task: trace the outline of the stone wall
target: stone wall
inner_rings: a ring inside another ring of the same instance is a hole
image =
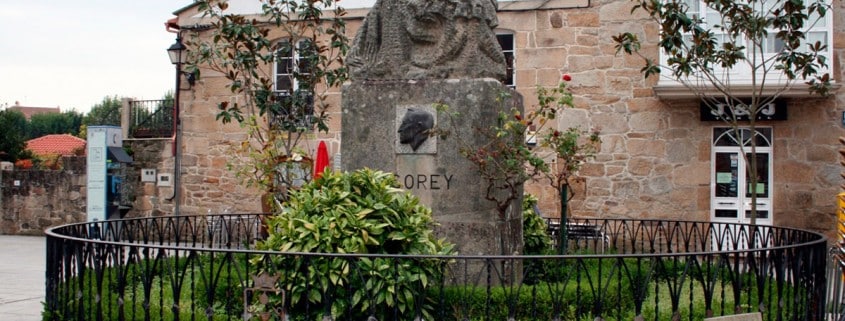
[[[237,138],[232,136],[207,132],[203,135],[189,132],[183,139],[181,151],[180,181],[181,199],[178,214],[183,215],[231,212],[261,212],[260,193],[243,186],[235,176],[227,167],[238,159],[232,157],[231,144]],[[175,210],[174,186],[162,186],[157,182],[141,182],[141,169],[155,169],[157,174],[169,174],[175,179],[175,173],[172,141],[168,139],[160,140],[124,140],[124,145],[130,147],[133,152],[134,163],[126,173],[134,190],[133,209],[126,215],[130,217],[172,215]],[[225,131],[227,127],[212,121],[201,125],[209,131],[215,129]],[[188,116],[183,124],[193,127],[195,118]],[[242,133],[234,133],[236,137],[241,137]]]
[[[63,158],[64,170],[24,170],[2,171],[0,183],[2,187],[2,199],[0,221],[0,234],[35,235],[43,235],[45,229],[54,226],[71,223],[84,222],[86,218],[86,188],[85,159],[81,157]]]
[[[133,162],[126,170],[126,181],[130,184],[132,209],[127,213],[127,217],[142,217],[167,215],[173,212],[173,187],[157,187],[157,181],[141,182],[141,169],[155,169],[157,174],[174,174],[170,139],[131,140],[127,139],[123,144],[132,152]]]
[[[234,172],[244,161],[235,153],[235,146],[246,140],[247,136],[244,129],[235,124],[223,124],[215,119],[217,109],[208,109],[203,106],[214,105],[213,97],[205,97],[198,105],[190,106],[182,118],[183,129],[182,144],[182,175],[183,201],[180,210],[183,214],[195,214],[232,212],[261,212],[261,191],[246,186],[243,182],[249,174],[248,169],[240,179]]]
[[[710,220],[711,144],[713,127],[730,127],[727,123],[700,120],[698,102],[694,100],[661,100],[655,96],[652,88],[657,82],[656,76],[645,80],[639,70],[643,63],[636,58],[616,53],[611,36],[630,30],[645,39],[644,49],[657,57],[656,43],[658,28],[639,13],[632,15],[630,1],[594,1],[589,8],[499,13],[500,27],[515,33],[517,90],[523,94],[527,110],[535,103],[534,86],[551,86],[559,82],[563,73],[572,76],[569,85],[575,97],[575,107],[567,110],[558,119],[558,129],[580,126],[584,130],[601,131],[601,149],[596,158],[585,165],[574,187],[575,197],[570,205],[571,215],[579,217],[623,218],[657,218]],[[840,118],[845,110],[841,94],[833,98],[799,98],[787,100],[788,120],[757,122],[773,129],[773,196],[774,224],[816,230],[832,236],[835,231],[835,198],[842,180],[838,175],[837,151],[840,146],[836,139],[844,133]],[[527,189],[539,196],[544,215],[558,216],[557,192],[540,182]],[[833,51],[838,66],[843,46],[838,43]],[[835,40],[843,36],[841,24],[836,24]],[[840,69],[834,69],[836,79],[842,78]]]
[[[645,41],[643,48],[647,56],[656,59],[659,27],[640,12],[631,14],[632,1],[597,0],[584,7],[543,10],[515,10],[498,12],[499,29],[513,33],[515,40],[515,88],[523,96],[526,110],[536,105],[535,86],[555,86],[566,73],[572,77],[570,84],[576,105],[558,118],[557,127],[563,129],[574,126],[601,132],[601,150],[595,159],[587,163],[574,187],[575,197],[570,207],[573,216],[612,218],[658,218],[710,220],[711,144],[713,127],[727,124],[700,120],[698,102],[661,100],[653,93],[657,77],[645,79],[640,71],[642,64],[638,57],[617,54],[611,38],[621,32],[633,32]],[[773,224],[816,230],[832,236],[835,231],[835,198],[841,182],[836,153],[840,147],[836,138],[845,135],[841,120],[845,107],[842,93],[832,99],[792,99],[788,101],[788,120],[763,122],[759,125],[773,128]],[[237,102],[225,85],[225,77],[204,69],[202,77],[192,91],[182,92],[185,168],[185,210],[203,212],[207,209],[230,207],[234,210],[256,211],[258,192],[240,186],[225,165],[236,161],[231,154],[232,146],[244,140],[244,130],[233,124],[223,125],[215,119],[219,101]],[[312,139],[328,141],[331,156],[340,151],[341,129],[340,91],[335,89],[328,95],[329,134],[315,134]],[[845,45],[845,3],[834,3],[833,78],[841,82]],[[557,193],[541,181],[526,188],[539,197],[544,216],[558,216]],[[348,18],[347,35],[352,37],[362,24],[360,15]],[[315,143],[303,147],[312,152]],[[190,17],[183,15],[184,21],[189,25]]]
[[[63,169],[58,171],[26,170],[8,170],[2,171],[0,183],[2,195],[0,206],[0,234],[35,235],[43,235],[44,230],[50,227],[66,224],[82,222],[86,220],[87,187],[86,164],[84,157],[71,157],[62,159]],[[147,168],[155,169],[158,174],[174,174],[171,140],[124,140],[124,146],[129,150],[134,161],[125,171],[132,208],[126,217],[141,217],[171,215],[174,210],[173,188],[158,186],[156,182],[141,182],[141,170]],[[234,209],[239,195],[230,195],[229,205],[218,205],[213,202],[221,202],[225,193],[213,191],[206,194],[200,191],[217,186],[213,177],[202,178],[200,183],[195,182],[196,173],[205,173],[197,164],[195,156],[189,155],[183,158],[182,174],[183,178],[183,202],[192,214],[200,212],[197,208],[203,208],[221,212],[228,208]],[[213,171],[220,174],[229,173],[225,168],[225,162],[214,164],[219,167]],[[206,207],[196,207],[203,202],[207,202]],[[236,185],[230,178],[231,185]]]

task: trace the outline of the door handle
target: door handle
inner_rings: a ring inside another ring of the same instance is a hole
[[[719,205],[736,205],[736,203],[734,202],[718,202]]]

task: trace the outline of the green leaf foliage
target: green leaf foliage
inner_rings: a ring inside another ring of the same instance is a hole
[[[538,199],[534,196],[530,194],[525,194],[522,201],[523,217],[523,229],[524,251],[525,255],[530,255],[549,254],[552,244],[552,240],[548,233],[548,228],[545,221],[535,209]]]
[[[93,106],[89,112],[85,116],[82,120],[82,124],[87,126],[102,125],[106,125],[121,126],[121,110],[122,102],[120,98],[116,96],[107,97],[107,96],[99,103]]]
[[[535,209],[539,200],[533,195],[529,194],[525,194],[522,199],[523,221],[523,242],[524,246],[523,250],[526,255],[544,255],[552,253],[552,240],[548,232],[548,227],[545,221]],[[540,281],[545,272],[544,270],[545,266],[543,261],[526,260],[523,283],[528,284],[535,284]]]
[[[394,174],[365,169],[349,173],[327,172],[318,179],[291,193],[290,198],[280,213],[267,220],[269,235],[258,247],[262,249],[289,252],[316,253],[426,254],[447,255],[453,253],[452,245],[435,238],[432,228],[436,225],[431,216],[431,210],[420,203],[419,199],[408,192],[400,189]],[[297,260],[286,260],[280,257],[273,257],[274,262],[254,262],[262,269],[279,272],[294,309],[310,306],[326,306],[331,315],[377,316],[378,320],[395,309],[412,318],[416,314],[426,315],[428,304],[420,299],[433,280],[441,278],[445,266],[443,261],[419,259],[393,259],[373,257],[356,259],[351,257],[319,258],[305,256]]]
[[[507,104],[513,102],[510,92],[504,91],[497,96],[497,102],[501,104],[496,123],[484,128],[474,128],[476,134],[484,137],[487,141],[479,146],[470,145],[458,135],[451,135],[458,141],[461,155],[475,166],[480,177],[486,181],[485,200],[495,202],[500,221],[505,223],[500,225],[500,239],[510,239],[506,225],[510,223],[512,202],[516,201],[522,196],[524,183],[541,175],[549,179],[550,183],[559,190],[561,186],[569,186],[569,179],[576,175],[582,164],[593,157],[598,150],[600,142],[598,131],[593,131],[587,139],[582,139],[582,132],[576,128],[570,128],[564,133],[552,128],[556,118],[566,108],[572,107],[574,98],[566,83],[572,79],[569,75],[564,75],[556,87],[536,87],[537,105],[524,114],[521,107],[514,106],[509,108]],[[462,116],[458,113],[449,110],[449,106],[444,104],[434,104],[438,114],[447,119],[448,127],[435,129],[433,134],[445,139],[453,132],[458,132],[455,120]],[[553,152],[555,167],[543,158]],[[510,254],[514,252],[502,246],[502,254]],[[539,139],[541,146],[535,146]]]
[[[541,146],[549,149],[553,151],[559,162],[555,167],[555,171],[550,171],[546,174],[552,186],[559,191],[562,187],[571,185],[570,179],[577,175],[581,168],[581,166],[594,157],[599,150],[601,140],[597,131],[590,133],[585,132],[576,126],[563,131],[557,130],[551,130],[541,137]]]
[[[637,291],[645,291],[632,285],[642,280],[639,269],[630,274],[620,272],[627,265],[635,264],[634,260],[605,259],[589,259],[567,262],[554,259],[548,260],[536,260],[537,266],[545,266],[544,280],[534,284],[524,284],[518,288],[503,286],[494,286],[487,288],[472,285],[445,287],[442,291],[444,297],[442,301],[447,303],[446,311],[453,311],[445,316],[444,320],[468,320],[470,316],[485,315],[487,320],[598,320],[599,318],[589,317],[612,311],[616,313],[609,313],[607,320],[635,320],[633,310]],[[626,316],[617,319],[617,311],[625,311]],[[608,280],[613,278],[614,282],[596,283],[598,279]],[[644,269],[650,268],[647,264],[643,264]]]
[[[328,132],[328,89],[341,85],[348,77],[343,61],[348,49],[348,39],[345,35],[345,10],[333,0],[291,1],[261,1],[261,11],[256,15],[246,15],[229,10],[228,1],[197,1],[197,6],[204,18],[208,19],[210,30],[193,31],[188,34],[189,60],[185,69],[201,81],[203,71],[212,71],[225,78],[225,86],[232,95],[214,103],[218,108],[216,119],[224,124],[236,122],[248,135],[233,151],[246,162],[232,164],[238,178],[248,186],[257,186],[274,195],[278,202],[284,202],[288,187],[295,187],[297,180],[278,172],[278,168],[297,154],[303,154],[301,143],[315,131]],[[283,64],[289,64],[289,78],[284,80],[274,72]],[[296,61],[285,62],[293,57],[296,52]],[[285,82],[297,85],[286,88]]]
[[[23,113],[13,110],[0,110],[0,138],[0,160],[13,162],[17,160],[25,148],[28,123]]]
[[[61,113],[48,113],[32,115],[30,119],[29,132],[30,139],[32,139],[52,134],[68,134],[77,136],[83,121],[83,116],[79,113],[75,111],[69,111]]]
[[[782,75],[787,82],[802,81],[807,84],[812,92],[823,96],[830,94],[831,78],[828,73],[822,73],[820,69],[828,67],[826,57],[822,55],[828,48],[825,44],[808,40],[807,28],[823,22],[831,6],[826,0],[795,1],[789,0],[752,0],[748,1],[726,0],[705,0],[701,3],[710,11],[718,14],[703,19],[698,9],[690,7],[689,2],[676,0],[631,0],[635,3],[632,12],[643,11],[661,28],[657,44],[667,58],[659,66],[638,51],[643,47],[636,33],[626,32],[612,37],[618,52],[641,55],[647,63],[642,70],[645,76],[661,74],[661,66],[668,72],[662,75],[681,81],[703,81],[720,90],[730,91],[730,81],[724,78],[721,70],[734,68],[739,65],[748,65],[759,78],[754,81],[757,86],[764,85],[767,77],[773,80]],[[771,52],[774,43],[776,52]],[[783,87],[773,84],[768,87]]]
[[[510,213],[508,213],[511,203],[522,196],[522,184],[541,173],[548,171],[548,167],[540,156],[535,155],[525,141],[525,132],[534,125],[542,126],[546,119],[554,119],[558,105],[571,103],[571,96],[558,98],[548,95],[539,98],[540,108],[527,114],[523,114],[521,106],[515,105],[510,91],[503,91],[498,93],[496,101],[500,104],[496,122],[487,127],[473,128],[476,134],[484,137],[487,142],[481,145],[470,144],[457,135],[449,135],[453,132],[458,132],[456,126],[458,118],[462,117],[459,113],[451,111],[447,105],[439,104],[435,106],[439,114],[446,118],[451,127],[438,129],[434,132],[443,139],[457,139],[461,155],[475,165],[479,175],[487,182],[485,194],[485,199],[495,203],[501,221],[508,221]],[[545,91],[545,88],[538,88],[538,91]],[[512,252],[503,250],[505,254]]]
[[[625,32],[613,37],[617,51],[640,56],[645,62],[642,72],[645,76],[658,75],[678,82],[718,114],[725,108],[731,112],[723,119],[739,132],[739,127],[748,127],[751,132],[756,132],[756,121],[758,113],[789,90],[802,82],[811,94],[825,97],[833,94],[833,77],[824,70],[829,69],[827,55],[831,54],[827,41],[815,41],[810,28],[823,26],[822,30],[830,28],[827,16],[832,4],[825,0],[705,0],[692,2],[679,0],[632,0],[635,4],[632,11],[644,11],[652,22],[660,27],[656,42],[664,60],[654,63],[651,53],[643,54],[638,51],[643,47],[635,32]],[[749,152],[740,153],[747,156],[749,184],[757,184],[757,163],[756,140],[751,139]],[[750,224],[756,224],[757,210],[757,194],[751,193]],[[747,121],[738,119],[737,114],[750,115]]]

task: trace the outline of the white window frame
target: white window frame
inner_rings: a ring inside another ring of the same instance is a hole
[[[514,32],[509,30],[496,30],[495,32],[500,45],[503,43],[503,39],[500,37],[510,37],[510,49],[505,49],[505,47],[502,47],[502,53],[504,54],[507,66],[506,68],[510,71],[510,79],[506,79],[503,83],[505,85],[512,88],[516,87],[516,71],[515,67],[516,57],[516,37]],[[510,61],[508,61],[508,56],[510,56]]]
[[[299,127],[310,127],[313,123],[314,103],[313,105],[314,88],[303,87],[297,76],[309,75],[314,66],[308,66],[309,70],[305,71],[301,70],[303,66],[302,59],[304,55],[303,48],[313,40],[305,38],[297,40],[290,53],[286,54],[291,43],[289,39],[280,40],[272,68],[273,80],[273,92],[278,102],[282,104],[283,114],[276,115],[270,119],[270,124],[281,124],[290,125],[294,124]],[[291,112],[302,117],[295,120],[288,119],[286,112]],[[279,81],[284,78],[288,81],[283,84]],[[313,45],[308,45],[314,50]],[[317,55],[313,51],[311,55]]]
[[[817,34],[814,38],[808,37],[801,45],[806,46],[818,40],[827,45],[827,49],[819,53],[827,58],[828,67],[819,70],[819,74],[831,72],[834,64],[833,55],[833,9],[829,9],[824,18],[806,30],[807,34]],[[669,70],[664,70],[665,75],[661,76],[655,89],[658,95],[665,98],[690,98],[695,96],[682,84],[674,79]],[[725,75],[730,81],[732,88],[738,91],[752,91],[752,73],[750,67],[742,63],[738,63]],[[703,17],[704,23],[710,26],[720,23],[722,18],[719,13],[707,8],[703,1],[695,0],[685,0],[691,6],[687,14]],[[787,84],[788,80],[779,71],[771,70],[768,75],[766,80],[770,87],[779,87]],[[806,86],[792,86],[796,88],[786,91],[783,96],[809,96]],[[665,65],[668,57],[661,48],[659,52],[661,62]],[[695,87],[708,87],[713,86],[706,81]],[[769,36],[774,38],[774,33],[770,31]],[[807,22],[813,22],[812,16]],[[803,81],[796,82],[803,85]]]
[[[274,92],[278,95],[288,96],[297,91],[300,87],[299,80],[294,76],[300,73],[300,61],[302,57],[302,51],[303,45],[310,41],[310,39],[300,39],[295,42],[295,45],[289,56],[281,57],[283,47],[290,43],[289,39],[284,39],[279,42],[279,49],[276,54],[276,60],[273,66],[273,86]],[[290,82],[290,88],[280,88],[280,83],[279,81],[281,77],[288,77]],[[290,64],[288,72],[282,72],[280,69],[286,68],[281,64],[285,61],[290,61]]]

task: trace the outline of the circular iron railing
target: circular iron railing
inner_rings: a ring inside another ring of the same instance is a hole
[[[46,320],[499,320],[700,320],[715,316],[760,312],[764,320],[823,320],[825,315],[826,238],[817,233],[792,228],[689,221],[601,219],[570,219],[566,225],[569,255],[475,256],[378,255],[374,254],[302,253],[255,250],[255,245],[262,237],[262,214],[230,214],[220,215],[151,217],[66,225],[47,230]]]

